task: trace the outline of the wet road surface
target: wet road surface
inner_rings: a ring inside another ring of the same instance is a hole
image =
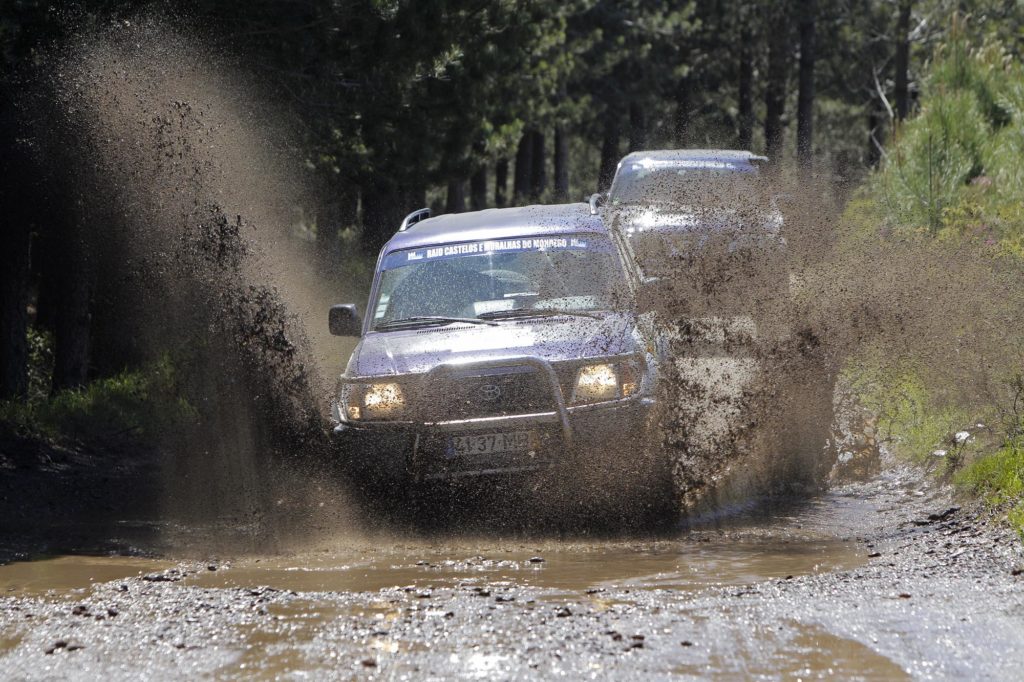
[[[58,556],[0,566],[0,670],[12,679],[205,676],[220,679],[428,678],[647,677],[742,679],[882,679],[983,677],[1015,680],[1024,666],[1024,579],[1012,572],[1023,563],[1019,540],[961,510],[941,518],[949,497],[908,472],[890,472],[874,483],[848,486],[810,503],[704,521],[669,537],[638,539],[453,537],[449,535],[321,536],[275,553],[193,561],[119,556]]]

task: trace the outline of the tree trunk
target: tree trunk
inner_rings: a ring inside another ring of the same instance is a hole
[[[338,241],[339,226],[342,209],[340,200],[325,203],[322,211],[317,214],[315,220],[315,245],[317,261],[323,266],[327,266],[331,262],[334,244]]]
[[[797,157],[801,168],[810,169],[813,158],[813,129],[815,86],[815,50],[816,4],[815,0],[805,0],[801,3],[799,29],[800,51],[798,85],[797,128]]]
[[[447,188],[447,197],[445,207],[445,213],[460,213],[466,211],[465,194],[465,181],[461,179],[456,180],[449,180]]]
[[[569,196],[569,137],[563,125],[559,124],[555,128],[554,171],[554,186],[555,198],[559,201],[567,201]]]
[[[619,118],[616,112],[609,108],[605,114],[604,129],[602,141],[597,192],[607,191],[611,184],[621,155],[620,146],[621,136]]]
[[[350,183],[341,193],[340,199],[339,224],[338,229],[355,228],[359,225],[360,193],[358,186]],[[341,262],[342,254],[342,242],[336,233],[331,246],[330,263],[335,264]]]
[[[647,142],[647,135],[646,118],[644,110],[641,104],[635,101],[630,103],[629,110],[630,127],[629,142],[629,152],[645,149]]]
[[[904,120],[909,112],[909,53],[910,49],[909,38],[912,0],[901,0],[897,24],[897,42],[895,54],[895,70],[894,85],[895,115],[898,120]]]
[[[422,202],[411,202],[411,192],[404,191],[395,185],[389,184],[379,179],[376,183],[363,189],[362,245],[370,255],[375,255],[398,229],[403,219],[410,211],[423,206]],[[417,203],[411,209],[409,203]]]
[[[88,377],[90,359],[91,301],[94,285],[88,244],[84,234],[81,212],[74,202],[68,202],[63,213],[57,217],[61,224],[60,254],[58,258],[59,272],[55,273],[58,280],[57,289],[58,296],[54,332],[54,368],[52,380],[53,393],[66,389],[78,388],[84,385]]]
[[[27,308],[29,287],[31,223],[29,218],[34,202],[32,193],[26,191],[26,184],[32,182],[30,166],[16,141],[18,128],[12,112],[0,110],[0,226],[0,400],[23,399],[27,396],[28,382]],[[7,108],[13,98],[0,86],[0,107]]]
[[[420,209],[428,206],[425,187],[417,183],[417,184],[405,188],[403,195],[402,210],[401,212],[403,220],[406,215],[414,210]]]
[[[28,318],[27,311],[29,284],[30,246],[30,226],[23,212],[9,209],[19,200],[11,195],[3,196],[4,215],[0,215],[0,289],[0,379],[0,400],[26,398],[28,386],[28,351],[27,338]],[[9,174],[9,168],[4,168],[4,180],[15,180],[16,176]]]
[[[880,106],[877,101],[873,101],[869,113],[867,120],[868,133],[867,140],[868,150],[867,148],[866,160],[869,167],[873,168],[877,167],[881,160],[881,155],[880,146],[882,142],[880,135],[882,120],[882,113],[880,110]]]
[[[487,165],[480,165],[478,169],[472,175],[470,181],[470,204],[472,210],[482,210],[487,207],[488,173]]]
[[[691,80],[688,76],[681,79],[677,87],[676,97],[675,140],[677,148],[685,148],[690,145],[691,107],[691,93],[692,87]]]
[[[330,272],[339,261],[341,248],[340,231],[357,223],[358,215],[358,203],[359,195],[356,187],[344,184],[340,186],[327,187],[336,200],[327,204],[322,214],[317,216],[316,233],[316,250],[320,265]]]
[[[533,167],[533,140],[531,130],[525,130],[520,140],[517,151],[514,172],[514,203],[524,203],[529,196]]]
[[[741,35],[741,43],[739,52],[738,103],[738,145],[740,149],[748,150],[752,148],[754,121],[753,94],[754,61],[753,56],[752,43],[753,37],[751,31],[745,28]]]
[[[786,95],[788,63],[788,37],[786,13],[782,2],[774,2],[769,5],[768,36],[768,54],[767,77],[765,88],[765,130],[766,152],[772,163],[776,164],[781,161],[783,140],[783,119]]]
[[[539,200],[547,188],[546,145],[545,135],[541,132],[536,130],[532,134],[532,165],[530,187],[530,196],[533,201]]]
[[[494,202],[496,207],[505,207],[507,198],[508,172],[508,159],[502,158],[496,162],[495,169],[495,177]]]

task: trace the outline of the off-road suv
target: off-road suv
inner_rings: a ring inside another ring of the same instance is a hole
[[[410,214],[379,255],[365,317],[359,316],[354,305],[335,305],[329,312],[331,334],[361,337],[338,384],[334,434],[356,470],[366,479],[398,486],[437,479],[515,475],[555,468],[566,486],[577,484],[596,468],[643,476],[650,473],[650,460],[643,457],[644,439],[653,415],[658,368],[657,343],[637,323],[633,300],[639,280],[618,239],[585,204],[497,209],[432,217],[427,209]]]

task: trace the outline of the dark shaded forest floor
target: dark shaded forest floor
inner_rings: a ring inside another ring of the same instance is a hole
[[[41,554],[56,554],[69,552],[134,553],[139,552],[126,537],[138,538],[158,511],[159,471],[157,452],[125,439],[112,441],[99,446],[80,444],[62,444],[0,432],[0,563]]]

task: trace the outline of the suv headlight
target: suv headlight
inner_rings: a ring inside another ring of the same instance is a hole
[[[343,383],[340,388],[339,405],[342,418],[349,421],[394,419],[404,411],[405,405],[404,393],[398,383]]]
[[[576,405],[608,401],[628,397],[639,390],[639,377],[635,362],[628,362],[592,364],[581,367],[577,372],[571,402]]]

